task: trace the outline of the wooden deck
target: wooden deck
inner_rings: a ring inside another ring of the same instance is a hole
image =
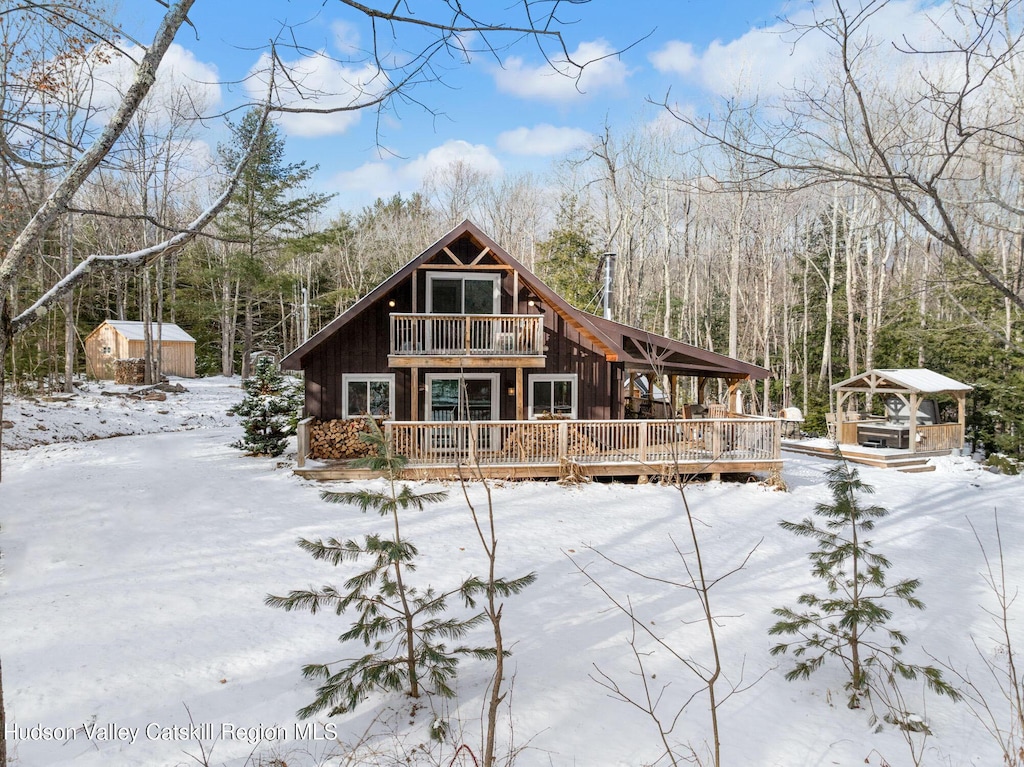
[[[906,473],[929,472],[935,470],[935,466],[928,462],[930,458],[950,455],[951,449],[919,450],[913,453],[906,449],[865,447],[857,445],[841,444],[839,448],[842,455],[848,462],[880,468],[895,469]],[[830,459],[834,458],[835,444],[818,438],[817,440],[781,440],[781,447],[783,451],[816,456]]]
[[[580,421],[386,422],[383,428],[398,452],[409,460],[404,477],[411,479],[450,478],[477,476],[501,479],[557,478],[572,474],[593,477],[641,477],[683,475],[766,474],[782,469],[779,421],[775,419],[739,418],[680,420]],[[350,461],[312,461],[306,457],[309,441],[299,432],[300,457],[297,475],[316,480],[360,479],[372,476],[367,470],[351,468]]]

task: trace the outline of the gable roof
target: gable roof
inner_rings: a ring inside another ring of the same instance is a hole
[[[154,322],[150,326],[153,340],[158,338],[163,342],[176,341],[195,342],[195,339],[177,325],[172,323],[158,323]],[[106,320],[90,333],[90,336],[97,331],[104,325],[108,325],[114,328],[120,335],[129,340],[144,340],[145,336],[144,323],[140,321]]]
[[[920,393],[970,392],[973,387],[926,368],[906,368],[904,369],[874,369],[833,385],[831,389],[864,389],[874,391],[902,391]]]
[[[518,272],[520,281],[567,323],[591,341],[605,356],[606,360],[648,370],[655,364],[667,373],[716,377],[765,378],[771,375],[771,371],[710,352],[664,337],[589,314],[572,306],[469,220],[465,220],[423,251],[282,360],[281,368],[294,370],[303,369],[303,359],[355,317],[413,274],[415,270],[465,236],[470,236],[499,262]]]

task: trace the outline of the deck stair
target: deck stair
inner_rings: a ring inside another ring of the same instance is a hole
[[[840,449],[845,459],[853,463],[881,468],[890,468],[906,473],[918,473],[934,471],[936,467],[929,462],[929,458],[944,455],[948,455],[950,451],[935,451],[911,453],[905,450],[890,449],[847,445],[841,445]],[[834,459],[834,446],[823,444],[819,441],[810,443],[793,440],[782,440],[781,446],[783,451]]]

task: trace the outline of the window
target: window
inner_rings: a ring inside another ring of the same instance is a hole
[[[500,305],[500,276],[495,274],[455,273],[427,273],[427,313],[454,314],[498,314]]]
[[[546,415],[573,419],[577,419],[578,379],[577,374],[544,374],[529,376],[529,418],[535,418]]]
[[[364,374],[343,374],[343,411],[346,418],[357,418],[369,415],[386,418],[395,416],[395,374],[368,375]]]

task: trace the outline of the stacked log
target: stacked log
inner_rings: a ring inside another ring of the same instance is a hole
[[[360,434],[369,433],[369,427],[365,419],[347,419],[323,421],[315,418],[310,425],[310,450],[312,458],[323,460],[334,460],[360,458],[369,455],[371,450],[370,446],[360,438]]]
[[[115,383],[119,384],[136,385],[145,383],[145,360],[141,358],[122,358],[114,360]]]
[[[558,427],[548,423],[526,423],[513,429],[506,438],[502,452],[504,456],[520,461],[526,461],[558,454],[559,444]],[[594,455],[600,452],[596,444],[575,426],[569,426],[567,436],[567,455]]]

